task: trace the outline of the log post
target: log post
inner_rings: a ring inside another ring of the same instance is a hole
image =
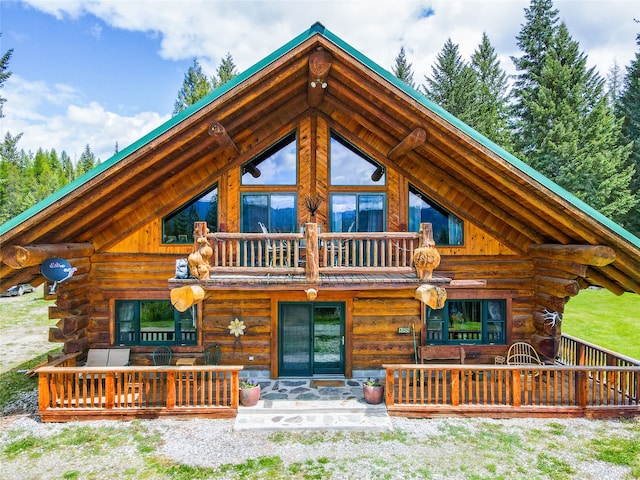
[[[205,298],[205,290],[199,285],[187,285],[182,287],[172,289],[170,293],[171,303],[179,312],[183,312]]]
[[[51,244],[29,245],[22,246],[18,245],[13,245],[2,248],[1,256],[4,263],[12,268],[17,269],[39,265],[47,259],[52,257],[67,258],[90,257],[94,252],[94,248],[92,244],[88,243],[71,243]]]
[[[306,260],[305,269],[306,279],[308,283],[318,282],[319,278],[319,248],[317,227],[317,223],[305,223],[305,230],[306,252]]]
[[[600,245],[572,245],[550,244],[531,244],[528,249],[528,254],[532,257],[544,258],[554,260],[570,261],[593,266],[605,266],[615,261],[615,252],[611,247]]]

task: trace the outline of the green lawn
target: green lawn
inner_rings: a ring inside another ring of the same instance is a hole
[[[635,359],[640,359],[640,295],[628,293],[617,296],[606,290],[590,289],[582,291],[567,303],[562,323],[562,332]]]

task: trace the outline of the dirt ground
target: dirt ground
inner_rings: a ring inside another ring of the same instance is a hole
[[[48,307],[55,302],[43,300],[42,285],[35,292],[18,297],[0,297],[0,349],[3,353],[0,357],[0,372],[4,372],[38,355],[49,351],[61,345],[48,342],[48,331],[50,326],[55,326],[56,320],[48,320]]]

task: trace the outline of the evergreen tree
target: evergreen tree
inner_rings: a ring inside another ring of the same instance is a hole
[[[483,33],[482,40],[479,46],[474,52],[471,58],[471,68],[475,73],[478,84],[477,110],[471,125],[480,132],[501,146],[509,149],[510,134],[507,128],[509,115],[508,106],[508,84],[507,75],[501,67],[494,48],[491,44],[486,33]]]
[[[411,87],[415,89],[415,83],[413,77],[412,64],[408,63],[405,52],[404,46],[402,45],[399,53],[395,60],[395,64],[392,70],[395,76]]]
[[[63,186],[70,182],[74,180],[75,176],[75,171],[71,159],[66,152],[67,151],[62,151],[61,156],[61,186]]]
[[[217,88],[224,84],[238,75],[238,73],[232,57],[230,53],[227,53],[226,57],[222,59],[220,64],[217,70],[217,75],[213,77],[212,81],[212,85],[213,89]]]
[[[87,144],[85,148],[78,161],[76,168],[76,177],[79,177],[92,169],[96,166],[96,161],[93,152],[91,152],[89,144]]]
[[[624,77],[622,91],[617,104],[617,111],[622,118],[622,129],[624,140],[628,142],[632,142],[632,152],[630,158],[629,163],[635,167],[635,173],[633,182],[632,191],[636,196],[640,196],[640,48],[631,62],[626,68],[626,74]],[[625,219],[625,226],[631,231],[640,237],[640,212],[637,210],[631,210]],[[636,43],[640,47],[640,33],[636,38]]]
[[[578,43],[572,39],[565,25],[561,24],[551,46],[545,56],[545,63],[539,75],[534,73],[531,78],[537,85],[536,95],[527,98],[526,105],[530,113],[528,128],[533,135],[526,140],[529,146],[527,160],[534,168],[603,213],[618,221],[638,202],[630,191],[630,182],[633,169],[624,167],[630,152],[630,145],[620,145],[620,123],[615,118],[604,91],[604,81],[591,69],[587,69],[585,56],[579,49]]]
[[[13,49],[10,49],[1,56],[0,61],[0,89],[2,88],[5,81],[11,76],[12,72],[8,71],[9,62],[13,53]],[[0,118],[4,117],[3,112],[3,105],[6,101],[6,99],[0,96]]]
[[[182,89],[178,93],[178,97],[174,104],[173,116],[177,114],[189,107],[208,94],[213,90],[213,86],[202,70],[198,61],[194,57],[193,64],[188,70],[184,77]]]
[[[607,94],[609,101],[612,107],[617,110],[618,106],[618,101],[622,93],[623,79],[623,75],[619,65],[615,59],[614,63],[609,70],[607,78],[607,85],[608,89]]]
[[[478,84],[474,73],[470,66],[465,63],[459,53],[459,46],[448,39],[438,56],[436,65],[432,66],[432,78],[426,77],[427,86],[423,85],[423,90],[428,97],[450,113],[471,126],[477,110],[476,100],[478,96]]]
[[[534,115],[530,101],[538,97],[538,80],[545,65],[547,53],[552,46],[558,27],[558,10],[553,9],[552,0],[532,0],[529,8],[524,10],[526,22],[516,38],[518,46],[523,53],[521,57],[511,57],[517,71],[522,72],[515,76],[513,92],[514,101],[513,114],[513,141],[516,150],[525,160],[534,147],[529,141],[533,138],[538,138],[541,134],[535,130],[536,126],[532,119]]]
[[[32,185],[29,181],[28,177],[25,173],[30,165],[28,156],[22,151],[18,151],[17,144],[23,134],[13,136],[7,131],[3,142],[0,145],[0,224],[9,220],[31,206],[35,203],[35,197],[32,190]]]

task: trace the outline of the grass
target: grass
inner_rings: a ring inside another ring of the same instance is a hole
[[[13,402],[19,398],[21,394],[34,390],[37,386],[37,376],[27,376],[24,372],[46,361],[48,354],[57,352],[61,349],[57,348],[45,354],[40,355],[6,372],[0,373],[0,410],[4,409],[7,405]]]
[[[638,339],[640,335],[640,295],[628,293],[617,296],[607,290],[592,289],[582,291],[567,303],[562,323],[562,331],[567,334],[635,359],[640,359],[640,343]]]

